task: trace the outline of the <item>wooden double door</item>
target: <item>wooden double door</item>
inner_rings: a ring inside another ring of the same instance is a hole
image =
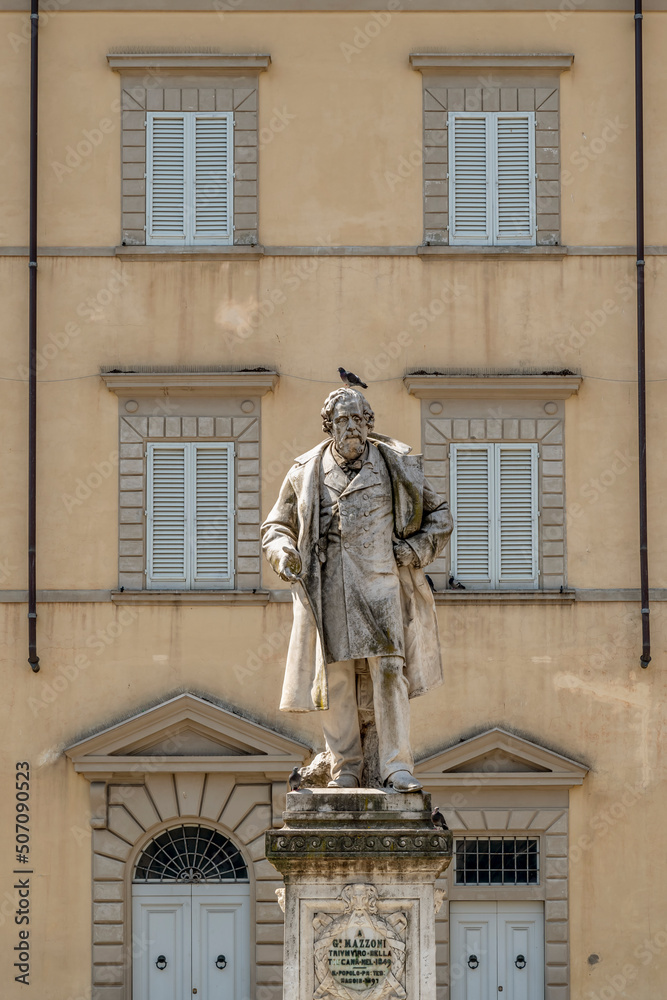
[[[250,995],[250,910],[249,886],[240,884],[226,886],[219,884],[167,884],[158,885],[133,885],[133,1000],[235,1000],[246,1000]]]
[[[451,978],[450,1000],[544,1000],[544,910],[542,901],[472,902],[454,901],[450,904]]]

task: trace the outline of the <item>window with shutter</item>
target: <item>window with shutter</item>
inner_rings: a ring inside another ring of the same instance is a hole
[[[452,507],[455,526],[452,538],[452,574],[462,583],[483,589],[500,588],[535,589],[538,583],[537,554],[537,444],[452,444],[450,456]]]
[[[492,583],[491,558],[492,478],[491,445],[451,445],[452,512],[456,529],[452,537],[452,555],[454,576],[463,582],[472,582],[488,586]]]
[[[149,245],[218,245],[231,244],[233,240],[233,118],[231,112],[204,114],[200,113],[150,112],[147,116],[147,184],[146,239]]]
[[[234,507],[233,446],[231,442],[219,443],[186,443],[182,444],[148,443],[147,535],[147,587],[157,589],[199,589],[232,588],[234,584]]]
[[[232,552],[233,546],[233,478],[232,473],[233,453],[231,444],[206,444],[193,446],[194,461],[193,538],[194,555],[193,582],[195,586],[205,586],[213,583],[217,586],[232,586],[233,580]]]
[[[450,243],[454,245],[534,245],[536,241],[535,186],[535,113],[450,112],[448,117],[449,131],[449,175]]]
[[[450,235],[452,243],[464,243],[470,245],[485,245],[491,242],[491,178],[489,128],[488,115],[463,116],[451,114],[450,119],[450,200],[451,212]]]

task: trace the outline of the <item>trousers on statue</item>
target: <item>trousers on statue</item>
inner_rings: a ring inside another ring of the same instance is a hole
[[[396,771],[413,771],[414,762],[410,744],[410,714],[407,679],[404,674],[404,659],[396,656],[384,656],[366,658],[373,691],[373,706],[378,737],[379,760],[381,776],[384,782]],[[329,709],[321,713],[323,730],[327,745],[333,756],[332,777],[335,781],[342,775],[351,775],[360,783],[363,764],[357,697],[357,660],[349,660],[327,664]]]

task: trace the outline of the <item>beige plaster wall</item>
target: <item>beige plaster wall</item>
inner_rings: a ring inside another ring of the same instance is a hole
[[[276,366],[281,382],[262,402],[263,508],[267,512],[292,458],[320,439],[319,409],[341,363],[367,374],[378,428],[419,446],[420,407],[400,381],[406,370],[436,367],[582,369],[582,391],[565,404],[568,574],[571,587],[638,587],[633,259],[609,256],[546,261],[431,261],[408,258],[277,258],[231,263],[136,263],[101,257],[41,258],[39,289],[40,394],[39,399],[38,581],[41,589],[103,589],[115,587],[117,570],[117,474],[113,467],[93,489],[80,487],[117,449],[117,401],[96,376],[101,364],[222,364]],[[269,51],[274,63],[260,79],[260,127],[267,127],[276,107],[296,116],[260,152],[260,232],[266,244],[418,244],[422,234],[421,171],[416,169],[392,191],[384,175],[420,144],[422,79],[406,63],[411,49],[575,51],[575,65],[562,76],[563,162],[574,176],[563,192],[563,234],[569,244],[629,244],[633,237],[632,42],[630,17],[576,13],[551,26],[546,14],[400,15],[347,64],[342,49],[368,21],[368,15],[235,15],[59,14],[44,23],[41,113],[41,241],[51,246],[115,245],[120,229],[118,121],[89,158],[58,180],[52,164],[109,114],[121,86],[104,57],[113,46],[219,46],[229,51]],[[446,686],[413,704],[413,732],[418,755],[493,725],[505,726],[589,764],[592,771],[571,799],[572,998],[596,998],[614,977],[627,977],[618,995],[648,1000],[660,995],[666,974],[664,868],[660,833],[667,820],[658,742],[664,727],[665,604],[653,604],[654,663],[640,672],[637,603],[581,603],[555,607],[440,607],[438,611],[447,672]],[[90,867],[88,786],[60,754],[75,739],[185,688],[219,698],[270,726],[318,746],[320,725],[314,716],[281,717],[277,708],[291,608],[118,608],[109,603],[42,605],[38,625],[42,672],[33,676],[26,663],[26,605],[0,606],[0,646],[5,680],[1,719],[9,756],[0,839],[0,994],[13,1000],[26,992],[13,978],[13,761],[30,760],[33,767],[33,994],[43,1000],[88,1000],[90,976]],[[12,591],[26,587],[26,385],[3,381],[1,588]],[[651,579],[654,586],[667,586],[661,499],[667,484],[661,455],[666,384],[660,339],[666,303],[663,258],[650,257],[647,266]],[[2,243],[13,247],[26,244],[27,45],[7,42],[0,65],[5,131]],[[652,14],[646,36],[647,241],[667,243],[663,188],[665,15]],[[2,377],[26,378],[26,259],[4,258],[0,270]],[[617,117],[628,128],[583,170],[572,157]],[[19,32],[25,17],[1,15],[4,32]],[[276,637],[276,652],[264,658],[256,651],[268,636]],[[434,315],[424,323],[416,313],[423,306]],[[266,567],[265,585],[279,585]]]
[[[666,820],[659,745],[666,693],[659,666],[664,658],[665,615],[660,605],[654,610],[655,660],[648,673],[638,670],[635,609],[616,604],[584,604],[568,608],[506,608],[500,613],[469,607],[438,610],[448,678],[445,687],[413,703],[413,737],[418,757],[481,728],[503,724],[591,766],[583,787],[572,792],[570,886],[572,997],[587,997],[631,964],[635,971],[630,996],[645,1000],[659,994],[666,971],[664,948],[647,958],[644,948],[667,924],[662,879],[664,864],[658,835]],[[5,702],[11,726],[11,759],[32,761],[33,920],[30,935],[34,946],[33,985],[41,1000],[65,1000],[88,996],[90,913],[88,784],[59,753],[65,744],[187,687],[221,699],[265,724],[319,746],[318,720],[310,716],[282,716],[276,711],[290,614],[289,604],[261,609],[137,609],[79,605],[40,607],[42,673],[32,676],[25,663],[24,608],[4,605],[1,641],[10,681]],[[13,830],[7,821],[0,835],[0,850],[5,861],[2,882],[3,997],[19,998],[22,987],[12,982],[9,957],[15,932],[11,919]],[[262,643],[282,633],[274,655],[256,654]],[[601,962],[592,968],[587,955],[599,954]],[[7,774],[7,806],[13,798]],[[468,795],[468,805],[474,807],[474,788]]]
[[[263,506],[266,513],[293,458],[320,439],[319,410],[342,362],[366,374],[379,428],[420,448],[420,402],[407,394],[401,379],[405,371],[436,367],[580,369],[585,379],[579,394],[566,402],[566,474],[569,584],[584,588],[637,586],[636,443],[634,261],[628,257],[577,257],[545,262],[420,261],[414,258],[291,258],[232,263],[133,263],[104,258],[44,258],[40,270],[39,517],[40,587],[47,589],[98,589],[116,586],[117,511],[117,399],[96,375],[101,364],[226,364],[274,366],[281,374],[278,387],[262,401]],[[659,318],[667,307],[662,258],[650,257],[647,268],[649,386],[650,522],[652,585],[666,587],[665,544],[659,513],[666,472],[655,456],[661,445],[666,373],[661,362]],[[10,415],[5,429],[10,475],[2,479],[7,531],[5,588],[24,587],[26,384],[10,381],[4,393]],[[25,315],[20,293],[24,264],[8,258],[2,268],[10,309],[1,319],[8,377],[25,378]],[[426,307],[428,321],[417,312]]]
[[[411,50],[574,52],[574,68],[562,74],[562,165],[570,174],[562,198],[564,243],[624,245],[633,240],[633,23],[625,14],[569,12],[558,20],[551,13],[392,13],[378,33],[366,26],[374,17],[366,13],[273,14],[159,13],[60,13],[45,19],[40,33],[41,68],[40,181],[42,197],[40,240],[45,245],[115,245],[119,240],[120,167],[119,76],[107,67],[106,52],[123,47],[219,48],[225,51],[270,52],[273,62],[260,81],[260,128],[267,129],[260,154],[260,239],[267,244],[417,244],[422,239],[422,180],[419,166],[397,184],[388,179],[421,144],[421,77],[407,62]],[[20,34],[26,17],[1,14],[6,44],[1,75],[7,175],[2,195],[3,243],[25,245],[27,225],[27,74],[29,47]],[[647,160],[647,242],[667,243],[667,218],[660,185],[667,140],[662,118],[667,15],[652,12],[646,18],[646,131],[652,145]],[[78,163],[66,153],[105,121],[97,146]],[[276,112],[284,113],[283,122],[272,125]]]

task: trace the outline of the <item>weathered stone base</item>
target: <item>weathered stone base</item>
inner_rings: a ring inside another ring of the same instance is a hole
[[[284,828],[266,833],[266,856],[284,877],[285,940],[284,963],[284,1000],[435,1000],[435,914],[443,899],[435,897],[434,881],[451,861],[451,835],[434,829],[430,821],[430,796],[423,793],[393,794],[372,789],[346,790],[314,789],[288,794]]]

